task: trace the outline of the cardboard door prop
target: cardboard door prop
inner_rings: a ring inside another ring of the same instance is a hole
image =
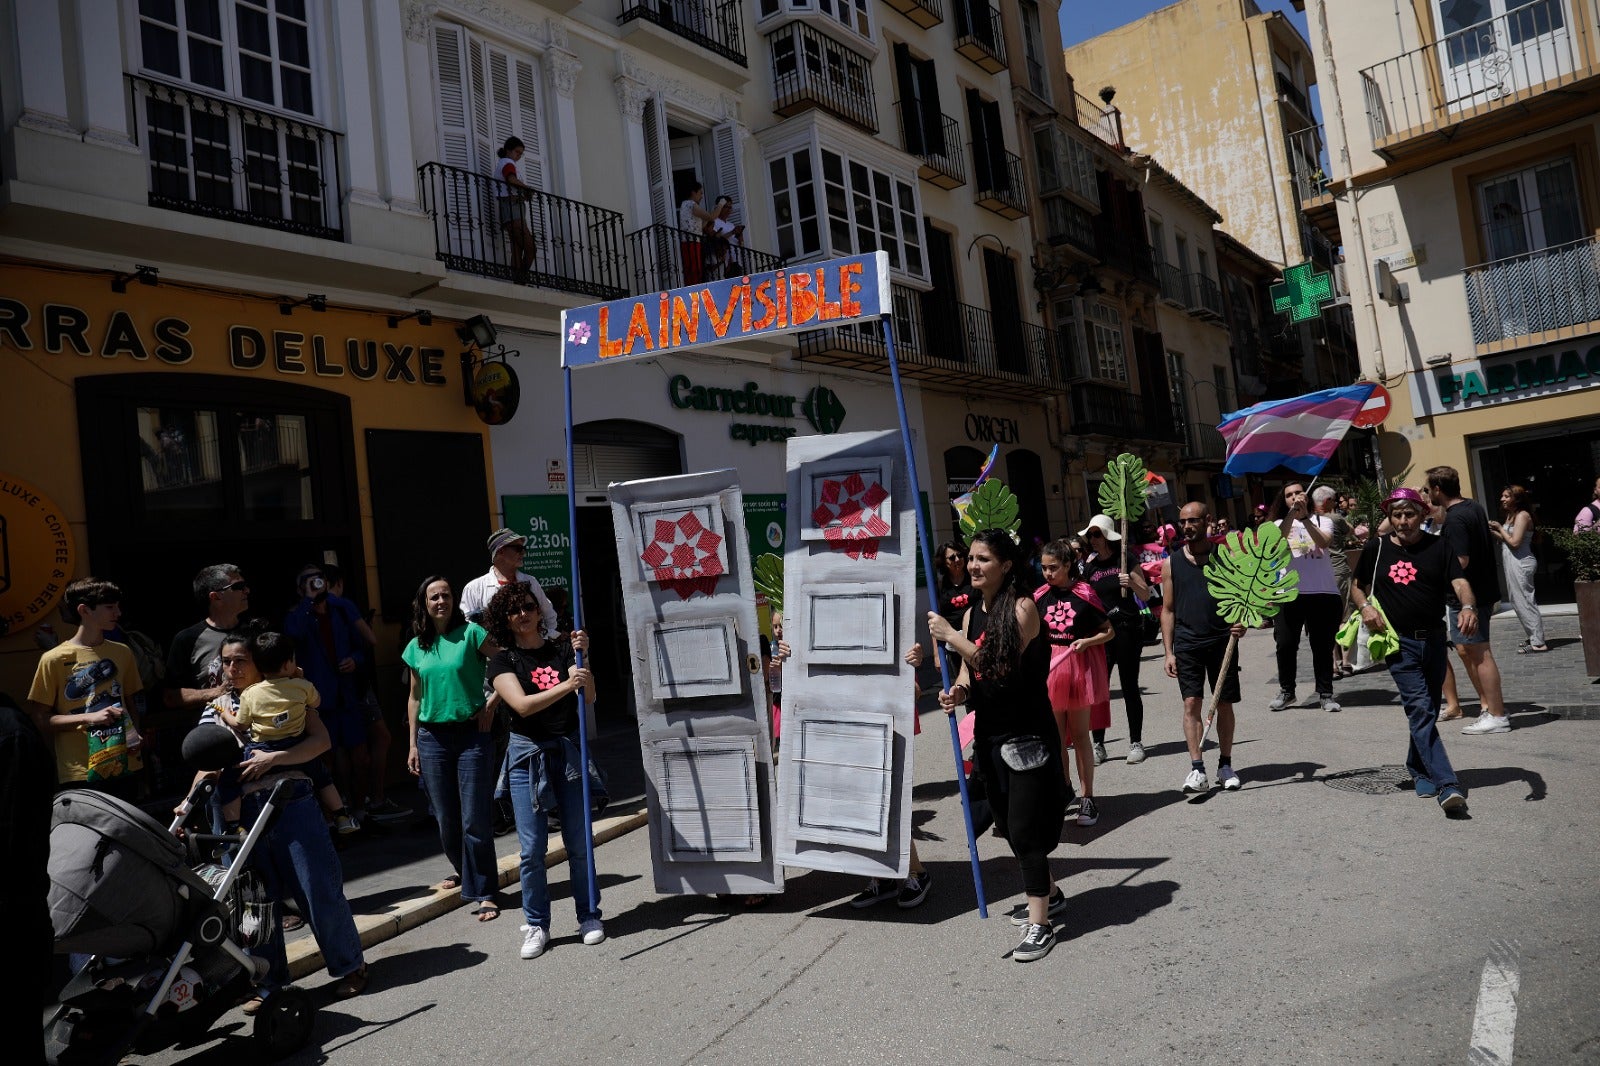
[[[610,485],[610,492],[643,756],[655,884],[658,893],[768,893],[782,890],[783,869],[775,862],[772,841],[772,764],[769,717],[761,674],[753,581],[737,472],[724,470]]]
[[[915,721],[913,670],[901,658],[913,640],[916,527],[902,444],[897,432],[873,432],[797,437],[787,443],[788,536],[784,570],[785,636],[793,652],[784,669],[783,757],[779,777],[778,860],[788,865],[876,877],[906,877],[909,863],[912,743]]]

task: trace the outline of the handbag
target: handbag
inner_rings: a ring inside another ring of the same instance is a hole
[[[1015,772],[1026,772],[1039,769],[1049,762],[1049,751],[1041,738],[1033,735],[1021,735],[1005,741],[1001,744],[1000,754],[1007,767]]]

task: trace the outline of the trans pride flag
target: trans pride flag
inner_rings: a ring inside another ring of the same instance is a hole
[[[1305,475],[1316,475],[1323,469],[1376,386],[1371,382],[1320,391],[1290,399],[1266,401],[1225,416],[1218,428],[1226,444],[1225,472],[1231,475],[1265,473],[1281,466]]]

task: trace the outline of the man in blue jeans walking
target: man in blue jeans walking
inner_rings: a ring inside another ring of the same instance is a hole
[[[1435,724],[1448,660],[1448,640],[1443,620],[1446,598],[1452,591],[1459,600],[1457,627],[1468,638],[1478,629],[1476,599],[1458,558],[1443,538],[1423,535],[1421,524],[1429,509],[1416,489],[1398,488],[1384,504],[1393,532],[1370,539],[1359,564],[1351,594],[1367,627],[1376,632],[1390,631],[1399,647],[1386,662],[1399,691],[1411,731],[1407,762],[1418,797],[1436,798],[1447,815],[1464,815],[1467,805]],[[1382,613],[1368,599],[1376,596]]]

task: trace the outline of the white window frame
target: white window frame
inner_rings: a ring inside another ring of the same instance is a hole
[[[824,225],[819,213],[817,187],[820,177],[810,146],[765,159],[764,164],[773,201],[774,247],[778,255],[786,259],[802,260],[820,255],[824,246]],[[815,228],[818,237],[814,246],[803,244],[804,224],[808,219]],[[797,182],[795,162],[803,158],[810,166],[810,174],[804,183]],[[774,167],[782,167],[786,185],[780,189],[771,185]],[[786,245],[783,235],[784,228],[792,229],[791,241]],[[787,228],[782,221],[784,215],[782,205],[787,205],[789,222]]]
[[[1567,154],[1474,180],[1472,184],[1472,200],[1478,235],[1487,263],[1523,255],[1530,255],[1566,243],[1551,241],[1546,230],[1544,207],[1538,187],[1538,174],[1543,171],[1565,168],[1570,178],[1579,216],[1579,232],[1593,232],[1585,229],[1582,175],[1575,155]],[[1494,234],[1496,224],[1489,217],[1491,207],[1486,198],[1490,187],[1515,181],[1521,198],[1519,225],[1523,247],[1520,251],[1505,252],[1496,250],[1498,242]]]
[[[1032,129],[1032,145],[1035,157],[1035,170],[1040,182],[1039,193],[1065,193],[1075,197],[1093,212],[1098,213],[1100,206],[1097,173],[1093,151],[1086,144],[1069,134],[1057,121],[1037,123]],[[1046,183],[1042,164],[1048,152],[1055,179],[1054,185]]]
[[[755,10],[757,28],[772,22],[794,19],[810,23],[833,34],[839,34],[856,45],[868,48],[875,57],[878,50],[877,23],[872,0],[758,0]]]
[[[1102,380],[1123,383],[1128,383],[1128,367],[1125,348],[1122,315],[1116,308],[1102,301],[1086,301],[1088,314],[1094,376]]]
[[[914,179],[908,179],[831,146],[823,146],[819,153],[823,213],[827,224],[821,229],[824,242],[834,256],[866,254],[881,248],[889,251],[891,269],[908,276],[925,279],[928,273]],[[828,174],[828,157],[836,157],[840,163],[840,182],[833,181]],[[844,211],[834,211],[829,193],[832,187],[840,190]],[[848,240],[835,239],[834,224],[844,226]],[[889,214],[889,231],[882,228],[882,214],[886,209]]]

